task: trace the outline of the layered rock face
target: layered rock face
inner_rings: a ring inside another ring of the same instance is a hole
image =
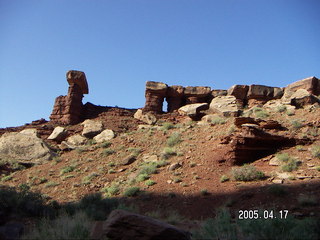
[[[173,112],[173,111],[178,109],[184,105],[184,87],[182,86],[175,85],[173,86],[168,87],[166,98],[166,100],[168,104],[168,112]]]
[[[67,75],[67,80],[69,84],[69,87],[67,96],[60,96],[56,98],[53,110],[50,116],[50,120],[57,123],[65,125],[74,124],[80,123],[83,110],[83,105],[82,101],[83,95],[88,93],[88,87],[86,77],[84,73],[79,71],[72,70],[67,72],[66,77]]]

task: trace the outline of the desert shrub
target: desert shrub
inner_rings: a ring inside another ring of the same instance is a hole
[[[149,174],[145,173],[141,174],[139,174],[136,179],[138,182],[141,182],[146,180],[150,178]]]
[[[181,134],[176,132],[175,132],[167,139],[167,146],[172,147],[176,145],[181,142]]]
[[[228,211],[222,208],[214,219],[209,219],[205,220],[199,230],[193,232],[193,239],[196,240],[235,239],[281,240],[285,239],[296,240],[306,239],[313,240],[319,239],[319,224],[317,220],[312,218],[296,219],[289,215],[286,219],[277,218],[267,219],[241,220],[233,221]]]
[[[288,153],[278,153],[277,155],[276,153],[276,158],[282,162],[289,162],[287,161],[291,158],[290,157]]]
[[[277,184],[272,184],[274,185],[270,185],[267,190],[268,192],[269,193],[275,196],[285,196],[287,193],[286,189],[281,185]]]
[[[100,175],[94,172],[92,173],[87,176],[83,177],[82,182],[84,184],[88,184],[92,181],[91,180],[98,176]]]
[[[166,160],[173,156],[176,156],[177,154],[177,153],[173,148],[169,147],[165,147],[163,150],[161,157]]]
[[[104,150],[103,149],[103,153],[106,157],[107,156],[111,155],[115,153],[115,150],[107,148]]]
[[[157,164],[154,162],[149,162],[151,163],[147,163],[141,166],[141,170],[140,170],[139,174],[146,174],[148,175],[153,174],[157,172]]]
[[[254,113],[257,118],[259,118],[263,119],[269,117],[269,113],[264,110],[264,109],[257,107],[256,106],[253,110]]]
[[[111,142],[103,142],[100,146],[100,147],[105,148],[107,148],[111,146]]]
[[[285,113],[289,116],[291,116],[295,115],[295,111],[293,110],[289,110]]]
[[[47,188],[54,187],[59,185],[60,184],[53,181],[50,181],[45,184],[45,188]]]
[[[298,197],[298,201],[299,205],[304,206],[314,206],[318,204],[318,200],[317,200],[316,196],[313,196],[301,195]]]
[[[222,183],[228,181],[229,181],[229,177],[225,175],[222,175],[220,179],[221,184]]]
[[[9,216],[12,213],[18,216],[27,217],[41,217],[46,216],[51,217],[54,213],[51,207],[46,205],[43,196],[39,193],[30,192],[29,187],[25,184],[21,184],[18,192],[15,188],[11,188],[2,186],[0,188],[0,212],[2,212]]]
[[[156,183],[156,182],[150,179],[145,181],[145,185],[150,186],[157,184]]]
[[[236,225],[232,223],[232,219],[230,213],[225,209],[221,209],[217,214],[217,215],[214,219],[212,218],[205,220],[199,230],[195,231],[192,233],[193,237],[193,239],[198,240],[209,239],[207,240],[222,239],[226,239],[230,240],[237,239],[237,230]]]
[[[315,137],[319,136],[320,132],[319,134],[319,128],[315,126],[313,126],[308,132],[311,136]]]
[[[287,111],[287,107],[284,105],[280,105],[276,108],[277,112],[282,113]]]
[[[165,124],[164,122],[161,129],[164,130],[169,130],[175,128],[175,125],[169,122],[165,122]]]
[[[318,146],[313,146],[311,152],[313,157],[315,157],[320,158],[320,145],[316,145]]]
[[[293,129],[297,130],[303,127],[303,124],[298,120],[294,120],[291,122]]]
[[[123,194],[125,197],[132,197],[137,196],[140,192],[140,188],[138,187],[130,187],[126,189]]]
[[[240,181],[252,181],[261,179],[265,177],[264,173],[260,171],[257,170],[254,166],[250,165],[244,165],[244,166],[237,168],[233,168],[232,170],[232,174],[235,180]]]
[[[120,191],[120,189],[118,185],[114,184],[110,185],[112,186],[103,189],[103,193],[104,192],[109,196],[113,196],[117,195]]]
[[[76,209],[84,211],[90,219],[97,221],[100,220],[105,220],[109,214],[112,210],[116,209],[119,203],[117,199],[111,198],[103,198],[101,193],[96,193],[92,194],[89,194],[84,196],[76,206]]]
[[[305,151],[304,147],[301,145],[297,145],[296,148],[299,152],[304,151]]]
[[[32,239],[36,240],[49,239],[61,239],[65,240],[70,239],[89,239],[91,225],[91,221],[88,218],[84,212],[78,212],[73,216],[63,215],[53,220],[42,219],[38,223],[36,227],[29,233],[22,236],[22,239]]]
[[[12,175],[8,175],[1,178],[2,183],[3,182],[5,182],[13,179],[13,176]]]
[[[201,188],[200,193],[202,196],[206,196],[210,194],[209,193],[207,189],[202,189]]]
[[[215,117],[210,120],[211,125],[212,124],[217,125],[226,123],[226,119],[218,116]]]
[[[294,158],[290,158],[288,161],[281,166],[282,171],[289,172],[291,172],[298,169],[299,164],[300,166],[300,161],[299,161]]]
[[[130,153],[131,152],[133,153],[131,155],[136,157],[141,153],[141,149],[139,148],[129,148],[127,149]]]
[[[67,166],[61,169],[60,174],[68,173],[73,171],[76,167],[73,165],[69,166]]]

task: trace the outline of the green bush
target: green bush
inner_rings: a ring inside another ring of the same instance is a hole
[[[229,181],[229,177],[225,175],[222,175],[220,179],[221,184],[222,183],[228,181]]]
[[[165,147],[163,150],[161,157],[166,160],[173,156],[176,156],[177,154],[177,153],[173,148],[169,147]]]
[[[296,130],[297,130],[303,127],[303,124],[298,120],[293,120],[291,123],[293,128]]]
[[[139,174],[136,179],[138,182],[142,182],[150,178],[149,174],[145,173],[141,174]]]
[[[61,174],[72,172],[76,167],[73,165],[69,166],[67,166],[61,169],[60,174],[63,175]]]
[[[111,142],[103,142],[100,146],[100,147],[105,148],[107,148],[111,146]]]
[[[263,179],[265,176],[263,172],[257,170],[254,166],[250,165],[244,165],[244,166],[237,168],[233,168],[232,170],[232,174],[235,180],[240,181],[252,181],[256,180]]]
[[[172,147],[176,145],[181,142],[181,134],[176,132],[175,132],[167,139],[167,146]]]
[[[318,146],[313,146],[311,152],[313,157],[315,157],[320,158],[320,145],[316,145]]]
[[[163,122],[162,129],[163,130],[169,130],[175,128],[174,124],[173,124],[169,122],[165,122],[164,124]]]
[[[278,153],[277,155],[276,153],[276,158],[282,162],[289,162],[287,161],[291,158],[290,157],[288,153]]]
[[[263,108],[255,107],[253,110],[254,113],[257,118],[259,118],[263,119],[269,117],[269,113],[262,109]]]
[[[53,220],[49,220],[45,218],[38,222],[37,226],[29,233],[22,236],[22,239],[32,239],[36,240],[49,239],[69,240],[70,239],[89,239],[91,226],[92,222],[88,218],[85,213],[80,211],[73,216],[63,215]]]
[[[286,163],[281,166],[282,171],[287,172],[291,172],[298,169],[298,167],[300,163],[300,161],[299,161],[294,158],[290,158]]]
[[[106,157],[107,156],[111,155],[115,153],[115,150],[107,148],[104,150],[103,149],[103,153]]]
[[[157,184],[156,183],[156,182],[150,179],[145,181],[145,185],[150,186]]]
[[[125,197],[132,197],[137,196],[140,192],[140,188],[138,187],[130,187],[126,189],[123,194]]]
[[[277,108],[277,112],[282,113],[287,111],[287,107],[284,105],[279,105]]]
[[[92,173],[87,176],[83,177],[82,182],[84,184],[89,184],[91,181],[93,179],[98,176],[99,176],[99,174],[92,172],[94,173]]]
[[[212,119],[210,121],[211,124],[218,125],[226,123],[226,119],[225,119],[221,117],[217,116]]]
[[[108,196],[113,196],[117,195],[120,191],[120,189],[118,185],[112,184],[114,185],[112,185],[109,187],[103,189],[104,192],[107,193]]]

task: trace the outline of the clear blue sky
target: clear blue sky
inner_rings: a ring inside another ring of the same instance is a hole
[[[234,84],[262,84],[272,86],[285,86],[290,83],[309,76],[320,76],[320,0],[142,0],[0,0],[0,127],[17,126],[41,118],[49,119],[55,98],[60,95],[66,95],[68,86],[65,77],[65,72],[72,69],[84,71],[87,76],[90,94],[84,97],[83,102],[91,102],[97,105],[135,108],[144,107],[144,89],[146,80],[161,81],[170,85],[177,84],[187,86],[209,86],[215,89],[227,89]]]

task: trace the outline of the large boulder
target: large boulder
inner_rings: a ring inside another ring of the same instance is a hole
[[[112,139],[115,137],[115,133],[112,131],[114,130],[106,129],[99,134],[93,138],[97,143],[101,143]]]
[[[273,99],[278,99],[282,97],[283,93],[282,89],[277,87],[272,87],[261,85],[250,85],[249,88],[247,95],[247,98],[250,99],[266,100],[267,101]]]
[[[247,85],[234,85],[228,89],[227,94],[230,95],[234,96],[237,99],[244,100],[246,99],[249,88],[249,86]]]
[[[50,140],[61,141],[65,139],[67,135],[67,132],[65,128],[63,127],[57,126],[59,127],[55,127],[55,128],[51,134],[48,138]]]
[[[288,85],[285,89],[285,93],[288,94],[293,93],[299,89],[304,89],[308,91],[310,93],[314,95],[320,95],[320,80],[317,78],[313,76],[314,77],[309,77],[295,82]]]
[[[189,86],[184,88],[184,94],[186,99],[186,103],[189,104],[200,103],[204,103],[208,102],[209,99],[212,98],[211,93],[211,88],[209,87],[202,87],[200,86],[194,87]]]
[[[304,89],[299,89],[294,93],[293,93],[289,99],[290,99],[291,105],[295,106],[299,108],[304,107],[302,106],[310,105],[316,103],[320,103],[320,101],[317,97],[306,90]]]
[[[184,115],[186,115],[192,118],[196,118],[200,115],[200,111],[205,110],[207,110],[209,106],[208,105],[207,103],[197,103],[193,104],[189,104],[182,107],[178,109],[179,114]]]
[[[41,163],[47,160],[52,159],[55,155],[50,149],[44,141],[37,136],[35,131],[33,129],[29,130],[24,130],[20,132],[4,133],[0,138],[0,160],[16,160],[20,162],[24,162]]]
[[[86,144],[86,143],[88,140],[88,139],[84,137],[79,134],[74,134],[76,135],[73,135],[66,139],[68,140],[66,141],[67,143],[68,144],[72,146],[78,146]]]
[[[239,116],[239,115],[241,111],[237,103],[237,101],[236,97],[232,96],[220,96],[215,98],[211,101],[209,109],[214,112],[227,117],[232,116]]]
[[[103,126],[102,122],[88,119],[82,123],[80,124],[84,126],[83,129],[82,134],[83,136],[88,138],[92,138],[97,135],[103,130]]]
[[[156,123],[157,119],[152,113],[148,112],[144,113],[142,109],[138,109],[134,115],[134,118],[146,123],[150,125],[152,125]]]
[[[191,240],[190,233],[177,228],[176,227],[149,217],[144,216],[137,214],[132,213],[122,210],[113,210],[106,221],[102,224],[100,232],[95,228],[94,237],[92,233],[90,238],[99,239],[104,239],[106,238],[114,240],[131,240],[135,239],[144,240]]]

